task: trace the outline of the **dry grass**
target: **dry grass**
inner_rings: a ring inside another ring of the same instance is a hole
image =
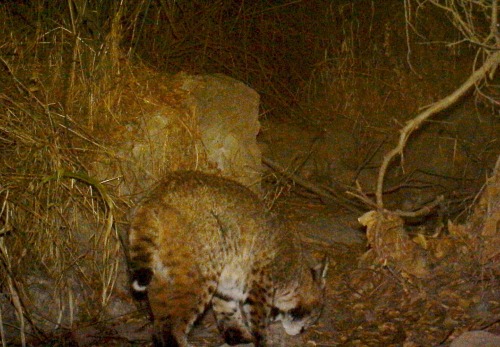
[[[1,339],[3,344],[15,341],[24,345],[29,341],[44,340],[47,332],[59,329],[71,329],[74,323],[80,321],[94,321],[105,317],[107,308],[115,288],[120,265],[123,269],[123,255],[115,221],[117,212],[122,215],[124,210],[117,210],[123,199],[115,195],[116,186],[100,182],[89,174],[89,164],[98,156],[110,158],[111,150],[103,140],[107,136],[95,130],[108,128],[111,123],[116,122],[115,113],[120,95],[120,88],[116,88],[122,66],[118,52],[120,12],[111,21],[109,35],[99,43],[86,37],[82,31],[81,8],[74,7],[87,2],[69,2],[69,8],[62,3],[52,3],[52,7],[47,7],[41,2],[30,7],[2,5],[0,9],[1,31],[9,34],[2,36],[0,63],[1,102],[0,135],[1,164],[0,173],[1,220],[0,249],[0,275],[3,294],[0,307],[2,319]],[[28,22],[20,26],[23,18]]]
[[[84,158],[96,150],[101,151],[106,148],[82,134],[84,124],[75,122],[72,115],[67,115],[61,106],[50,101],[54,95],[48,90],[53,87],[40,82],[36,87],[27,87],[25,74],[21,69],[29,67],[25,64],[17,67],[3,59],[4,65],[8,67],[8,77],[13,82],[2,96],[2,115],[0,126],[2,137],[1,195],[3,199],[2,224],[1,270],[5,294],[2,310],[9,311],[5,303],[9,300],[15,308],[22,344],[26,341],[25,331],[36,335],[44,329],[60,327],[70,329],[74,321],[84,316],[93,317],[108,304],[116,281],[120,255],[120,246],[114,224],[114,202],[104,186],[95,179],[87,175]],[[46,299],[45,306],[34,300]]]

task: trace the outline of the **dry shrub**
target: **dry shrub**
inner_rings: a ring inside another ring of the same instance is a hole
[[[497,323],[499,318],[494,316],[499,302],[493,298],[498,297],[498,262],[500,242],[498,224],[499,212],[499,160],[497,151],[490,151],[488,156],[497,158],[497,163],[492,176],[474,200],[474,211],[470,214],[466,223],[461,225],[448,221],[447,234],[443,233],[444,225],[439,225],[427,231],[424,226],[420,226],[412,240],[409,235],[408,228],[404,228],[402,216],[410,217],[411,213],[400,211],[391,212],[384,209],[382,197],[382,186],[387,162],[397,154],[404,158],[403,149],[407,151],[409,144],[405,141],[418,126],[410,127],[446,108],[454,101],[475,86],[477,93],[481,93],[481,86],[495,73],[499,60],[499,55],[489,45],[494,42],[494,47],[498,46],[497,7],[487,2],[437,1],[430,1],[433,5],[446,10],[465,39],[480,44],[479,52],[483,51],[485,58],[481,63],[463,84],[459,84],[454,92],[443,98],[408,122],[400,131],[401,135],[397,150],[388,152],[381,167],[377,191],[377,210],[369,212],[360,218],[360,222],[367,227],[367,237],[372,249],[364,255],[363,261],[374,262],[388,267],[393,274],[401,274],[410,280],[405,283],[416,284],[419,290],[424,290],[427,297],[435,301],[434,293],[438,293],[439,302],[447,309],[454,307],[445,301],[447,297],[453,297],[457,309],[452,315],[461,315],[461,319],[468,319],[473,305],[491,304],[480,319],[466,328],[477,326],[487,328]],[[480,13],[492,13],[490,26],[478,26],[475,21]],[[420,211],[429,213],[438,203],[437,199],[435,204],[426,204]],[[406,343],[415,342],[420,338],[416,334],[408,338]],[[490,27],[491,31],[489,35],[482,32],[485,27]],[[453,334],[448,333],[446,339],[441,339],[442,344]],[[470,156],[467,161],[478,163]],[[431,151],[424,160],[429,161]],[[483,151],[489,151],[487,146]]]
[[[44,16],[43,8],[38,8],[38,13],[27,8],[4,5],[0,12],[2,32],[10,33],[2,38],[1,75],[2,93],[1,97],[0,140],[2,166],[0,170],[1,180],[0,194],[2,201],[0,249],[2,288],[5,295],[2,299],[2,315],[11,322],[2,338],[3,342],[19,333],[21,343],[26,343],[26,332],[41,338],[46,331],[58,328],[71,329],[74,322],[103,316],[102,308],[108,305],[116,283],[121,256],[121,251],[114,223],[114,205],[111,196],[100,182],[88,175],[86,159],[107,148],[91,135],[96,122],[96,108],[103,105],[94,101],[95,93],[100,93],[99,87],[110,85],[110,76],[106,77],[100,64],[106,64],[115,58],[110,54],[100,54],[68,27],[51,23]],[[28,24],[19,28],[19,17],[39,15],[38,21],[27,18]],[[97,79],[91,73],[102,74]],[[13,305],[15,316],[7,302]]]
[[[500,265],[498,261],[500,256],[500,231],[498,227],[500,215],[500,156],[494,173],[487,181],[482,191],[478,196],[466,223],[458,224],[448,221],[448,234],[440,234],[440,230],[431,230],[436,233],[432,236],[427,236],[423,228],[411,238],[401,217],[389,212],[383,213],[371,211],[359,218],[360,222],[367,227],[367,237],[371,248],[362,258],[362,262],[369,265],[375,263],[385,266],[393,270],[393,274],[401,274],[405,277],[409,277],[416,281],[426,280],[425,286],[428,291],[432,291],[436,281],[451,281],[450,279],[463,283],[480,279],[484,287],[497,294],[498,277],[500,273]],[[471,274],[472,278],[464,277],[464,273]]]

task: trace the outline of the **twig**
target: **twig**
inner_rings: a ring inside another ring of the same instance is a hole
[[[348,191],[347,190],[347,194],[352,196],[358,199],[371,208],[376,208],[376,207],[375,203],[371,200],[363,190],[359,182],[359,181],[354,182],[356,183],[357,190],[356,192]]]
[[[356,170],[354,177],[353,182],[357,181],[359,176],[366,165],[368,165],[373,158],[378,152],[382,146],[386,143],[387,138],[384,138],[376,147],[375,149],[368,153],[367,154],[364,159],[362,163],[360,164]]]
[[[498,50],[500,47],[500,37],[498,27],[498,17],[497,19],[498,11],[498,1],[494,0],[492,4],[491,23],[491,31],[490,35],[492,35],[495,41],[496,47]]]
[[[377,206],[380,210],[384,208],[383,199],[383,185],[386,172],[389,165],[396,155],[401,155],[408,139],[413,131],[417,130],[425,120],[437,113],[447,108],[453,104],[471,88],[473,87],[488,74],[488,72],[496,68],[500,62],[500,52],[497,51],[488,56],[488,57],[481,67],[472,74],[467,81],[466,81],[452,93],[439,101],[435,103],[426,110],[413,119],[407,122],[404,128],[400,130],[400,135],[398,145],[384,156],[382,164],[380,168],[377,182],[376,197]]]
[[[6,68],[8,72],[16,83],[16,87],[21,91],[22,90],[23,91],[36,101],[36,102],[44,111],[48,117],[50,122],[51,127],[54,131],[55,130],[55,126],[49,106],[40,101],[34,93],[18,79],[12,68],[8,62],[2,57],[0,57],[0,61],[3,63]]]

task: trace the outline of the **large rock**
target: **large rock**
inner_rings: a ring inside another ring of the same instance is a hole
[[[139,195],[159,179],[168,171],[187,169],[218,172],[224,176],[235,179],[258,193],[260,189],[261,167],[261,153],[256,140],[260,127],[258,119],[259,95],[245,84],[223,75],[190,76],[185,74],[178,74],[163,85],[152,89],[147,111],[143,112],[125,126],[115,130],[118,134],[113,135],[115,156],[119,160],[96,160],[94,175],[100,179],[123,177],[121,195]]]
[[[258,191],[260,186],[261,172],[261,153],[256,141],[257,135],[260,129],[260,124],[258,120],[259,96],[255,91],[238,81],[220,74],[215,75],[187,77],[182,88],[190,92],[186,103],[190,109],[195,110],[199,124],[203,144],[206,148],[209,162],[215,163],[224,176],[232,177],[244,184]]]
[[[458,337],[451,343],[450,347],[496,347],[500,346],[500,336],[484,331],[470,331],[464,333]]]

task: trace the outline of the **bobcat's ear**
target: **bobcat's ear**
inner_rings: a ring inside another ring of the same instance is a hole
[[[312,274],[315,282],[320,284],[321,288],[324,288],[326,283],[326,276],[328,269],[329,264],[329,260],[328,256],[325,255],[320,263],[315,266],[311,269]]]

